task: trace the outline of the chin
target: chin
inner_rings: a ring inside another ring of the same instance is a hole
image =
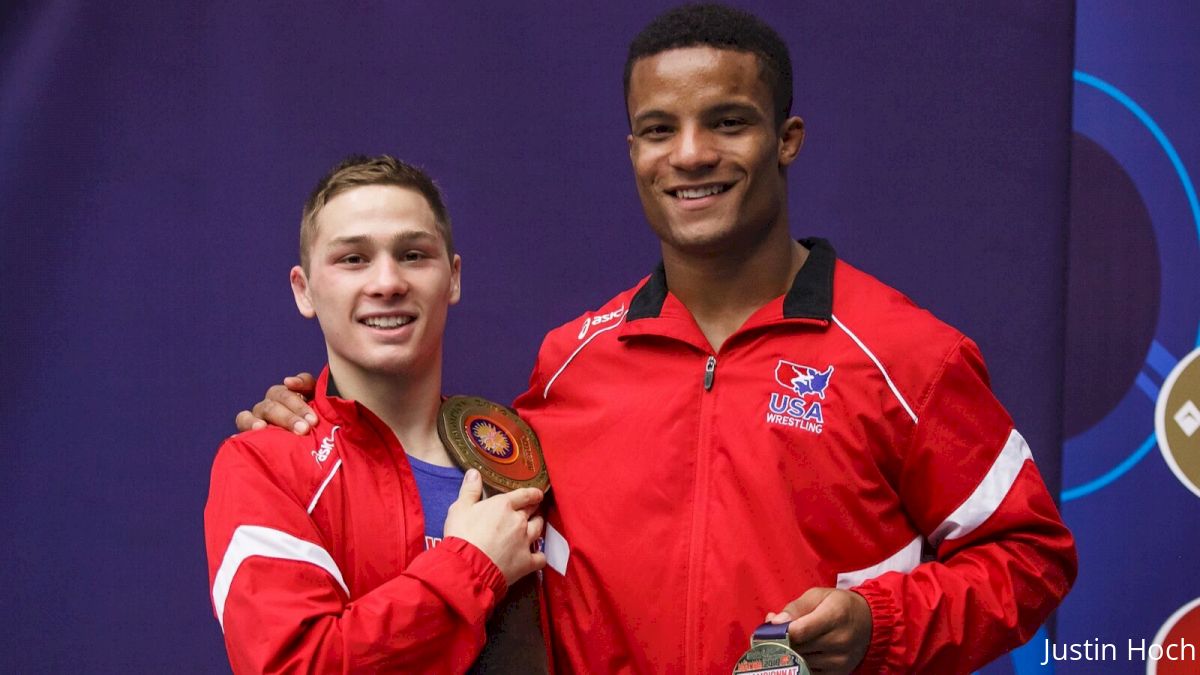
[[[702,229],[693,227],[683,231],[677,229],[660,238],[667,246],[682,253],[699,254],[715,254],[727,250],[733,240],[727,231],[706,228]]]
[[[398,376],[410,375],[419,370],[423,362],[430,360],[428,357],[424,358],[412,355],[406,355],[383,359],[379,361],[375,369],[378,372],[389,375]]]
[[[365,375],[401,375],[411,370],[416,360],[411,354],[361,353],[343,356],[344,361]]]
[[[440,354],[436,349],[426,352],[409,352],[402,354],[390,355],[378,360],[376,370],[382,373],[394,376],[409,376],[423,374],[430,369],[440,367]]]

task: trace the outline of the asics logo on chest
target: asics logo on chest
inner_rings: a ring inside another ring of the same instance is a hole
[[[577,338],[581,340],[585,338],[591,328],[605,324],[620,318],[624,315],[625,311],[624,305],[619,308],[605,314],[587,317],[584,321]]]
[[[341,426],[334,426],[331,430],[329,435],[322,440],[318,449],[310,452],[321,466],[327,460],[335,446],[334,441],[334,436]]]

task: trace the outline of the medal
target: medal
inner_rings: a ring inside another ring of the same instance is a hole
[[[804,659],[791,648],[787,633],[787,624],[778,624],[764,623],[756,629],[751,638],[751,648],[740,657],[732,671],[734,675],[754,674],[761,675],[811,675]]]
[[[464,470],[473,468],[479,471],[486,486],[493,492],[507,492],[524,487],[535,487],[545,491],[550,487],[540,444],[532,429],[509,408],[478,397],[454,396],[443,402],[438,418],[438,434],[453,459]]]

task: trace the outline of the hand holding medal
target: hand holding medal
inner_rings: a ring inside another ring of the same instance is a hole
[[[732,671],[734,675],[756,674],[761,675],[810,675],[810,671],[804,659],[791,648],[787,632],[788,624],[780,624],[764,623],[755,630],[751,638],[751,648],[740,657]]]
[[[812,587],[785,606],[780,613],[767,613],[766,623],[756,629],[751,639],[751,648],[737,663],[734,674],[749,673],[788,675],[808,675],[811,670],[834,674],[849,673],[862,664],[869,646],[873,627],[870,607],[863,596],[855,591],[824,587]]]

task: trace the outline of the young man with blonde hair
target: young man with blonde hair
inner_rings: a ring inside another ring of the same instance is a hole
[[[532,550],[542,530],[542,517],[534,515],[543,493],[530,487],[482,500],[480,474],[456,469],[437,435],[436,418],[441,400],[442,339],[448,308],[459,300],[461,260],[454,250],[442,195],[425,173],[390,157],[350,157],[322,180],[304,207],[300,260],[289,276],[300,314],[318,320],[326,341],[328,364],[317,381],[312,427],[302,436],[274,428],[249,431],[226,440],[215,459],[205,522],[212,600],[235,672],[294,670],[329,672],[465,672],[487,645],[503,667],[522,672],[544,671],[546,660],[530,573],[545,566],[544,555]],[[501,606],[507,591],[524,578],[520,593]],[[497,622],[487,621],[502,606]]]

